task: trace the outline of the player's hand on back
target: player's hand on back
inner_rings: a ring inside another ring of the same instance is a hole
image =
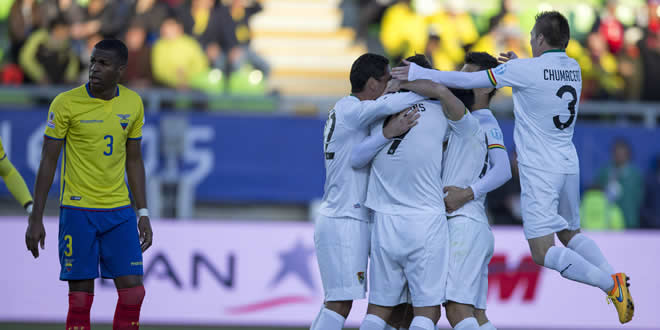
[[[138,227],[142,252],[144,252],[152,245],[153,235],[149,217],[145,216],[141,216],[138,222]]]
[[[397,136],[403,135],[405,133],[417,124],[417,120],[419,119],[420,115],[417,109],[412,110],[409,108],[395,115],[387,124],[383,129],[383,134],[387,139],[391,139]]]
[[[28,220],[28,225],[25,236],[25,240],[27,248],[32,254],[35,259],[39,257],[39,246],[40,244],[42,251],[45,247],[45,237],[46,235],[44,226],[43,221],[41,217],[37,217],[34,213],[30,213]]]
[[[406,81],[408,80],[408,76],[410,67],[410,62],[403,60],[403,63],[407,65],[403,66],[392,68],[391,73],[392,77],[395,79]]]
[[[499,55],[498,60],[500,63],[505,63],[509,61],[510,60],[517,59],[518,57],[516,53],[512,51],[509,51],[505,53],[500,53],[500,57]]]
[[[459,209],[474,198],[474,195],[470,187],[466,188],[460,188],[453,186],[447,186],[442,190],[447,194],[444,199],[446,210],[449,214]]]
[[[388,82],[388,84],[384,92],[384,94],[399,92],[401,88],[401,86],[402,80],[392,79]]]

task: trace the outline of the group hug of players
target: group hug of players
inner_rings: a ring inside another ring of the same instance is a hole
[[[498,60],[486,53],[468,53],[461,72],[444,72],[433,70],[423,55],[412,56],[390,71],[387,58],[373,54],[364,54],[353,63],[350,76],[352,94],[339,100],[330,112],[325,128],[324,147],[326,174],[325,191],[315,229],[315,244],[326,300],[310,329],[333,330],[342,328],[354,300],[366,298],[367,276],[369,280],[369,305],[360,330],[395,329],[435,330],[444,304],[449,322],[454,329],[496,329],[485,314],[488,279],[488,265],[493,253],[494,241],[484,206],[485,195],[511,179],[511,170],[500,127],[488,106],[496,88],[512,86],[515,118],[514,140],[518,156],[524,233],[536,264],[558,271],[565,278],[600,288],[614,305],[621,323],[629,322],[635,312],[626,274],[615,272],[593,240],[580,232],[578,155],[572,141],[582,85],[579,64],[565,53],[570,34],[568,22],[559,12],[540,12],[529,36],[534,58],[519,60],[514,52],[501,54]],[[554,246],[555,235],[565,246]]]

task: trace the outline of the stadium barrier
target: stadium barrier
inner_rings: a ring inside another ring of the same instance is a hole
[[[148,324],[309,326],[323,302],[323,292],[314,251],[313,224],[297,222],[161,221],[153,220],[154,244],[144,255],[146,296],[141,315],[141,323]],[[533,264],[521,228],[496,227],[495,232],[495,253],[490,265],[488,305],[488,315],[497,327],[550,328],[582,328],[615,327],[619,325],[614,307],[606,303],[605,295],[600,290],[563,279],[556,272],[540,268]],[[25,248],[24,236],[26,221],[21,217],[2,217],[0,221],[0,248],[4,253],[4,271],[0,273],[3,298],[0,302],[0,321],[39,322],[64,322],[67,309],[67,284],[58,280],[59,270],[57,247],[57,218],[46,218],[46,247],[36,261]],[[631,291],[636,302],[635,319],[625,327],[657,329],[660,325],[660,315],[657,311],[657,278],[660,268],[655,254],[660,250],[660,232],[627,231],[618,233],[588,233],[599,245],[615,269],[627,271],[631,278]],[[111,281],[97,280],[92,316],[93,322],[111,322],[116,302],[116,292]],[[346,326],[358,326],[366,311],[366,300],[356,302]],[[444,316],[439,325],[448,326]],[[73,253],[75,258],[76,244],[73,236]]]
[[[185,183],[195,200],[210,202],[251,202],[306,203],[323,196],[324,171],[322,141],[324,119],[285,116],[263,116],[217,115],[202,113],[159,113],[147,115],[143,135],[143,155],[149,180],[178,180]],[[644,171],[650,167],[651,161],[660,151],[660,146],[651,142],[660,140],[660,130],[645,128],[641,126],[611,126],[581,121],[575,131],[574,141],[580,158],[582,187],[588,187],[599,169],[611,160],[611,143],[620,136],[629,141],[632,147],[633,161]],[[9,158],[26,180],[28,186],[32,187],[40,159],[47,108],[38,108],[24,111],[0,111],[0,136]],[[513,149],[513,122],[509,120],[500,120],[509,152]],[[51,192],[56,194],[59,186],[59,180],[57,176]],[[0,197],[9,195],[4,185],[0,185]],[[168,157],[176,157],[172,162]]]

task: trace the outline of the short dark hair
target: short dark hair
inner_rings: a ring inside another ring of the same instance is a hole
[[[475,97],[474,92],[472,89],[465,89],[449,88],[452,93],[463,103],[466,108],[471,109],[474,105],[475,101]]]
[[[406,61],[417,64],[421,67],[429,69],[432,69],[432,66],[430,62],[427,57],[423,54],[416,54],[416,55],[406,58]],[[405,66],[405,65],[402,61],[398,66]]]
[[[542,12],[536,15],[535,20],[535,26],[534,28],[537,35],[542,34],[548,44],[552,47],[562,48],[563,49],[567,47],[570,39],[570,28],[567,19],[560,13],[556,11],[545,11],[547,12]]]
[[[126,45],[122,41],[115,39],[104,39],[97,43],[94,47],[95,49],[114,52],[116,56],[117,62],[120,65],[126,65],[128,58],[128,51]]]
[[[496,67],[500,64],[496,58],[486,52],[470,52],[466,54],[466,55],[464,60],[465,64],[469,64],[478,66],[480,70],[485,70],[492,69]],[[489,100],[495,95],[497,90],[494,89],[488,94]]]
[[[381,55],[370,53],[366,53],[357,58],[352,65],[350,74],[351,90],[352,93],[358,93],[363,91],[369,78],[379,79],[384,75],[389,64],[389,60],[385,57]]]
[[[69,25],[66,19],[61,15],[58,15],[48,22],[47,27],[49,31],[52,31],[55,27],[62,26],[69,27]]]

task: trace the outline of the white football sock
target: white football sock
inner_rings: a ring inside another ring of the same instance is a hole
[[[479,325],[475,317],[469,317],[464,319],[456,325],[453,329],[458,330],[477,330],[479,329]]]
[[[493,324],[490,321],[485,323],[478,328],[481,330],[497,330]]]
[[[327,308],[323,308],[320,313],[311,330],[341,330],[343,327],[345,322],[345,318],[341,315]]]
[[[410,330],[434,330],[436,329],[435,325],[432,320],[426,317],[422,316],[415,316],[410,326]]]
[[[596,266],[603,271],[610,275],[615,274],[615,272],[613,268],[608,262],[595,242],[591,239],[585,235],[579,233],[571,239],[566,246],[580,255],[592,264]]]
[[[386,322],[379,317],[375,315],[371,314],[367,314],[361,325],[359,329],[362,330],[384,330],[387,325]]]
[[[552,246],[547,252],[545,257],[544,264],[545,267],[558,271],[562,277],[575,281],[601,288],[606,294],[613,288],[614,284],[612,277],[608,274],[592,264],[571,249],[556,246]]]

